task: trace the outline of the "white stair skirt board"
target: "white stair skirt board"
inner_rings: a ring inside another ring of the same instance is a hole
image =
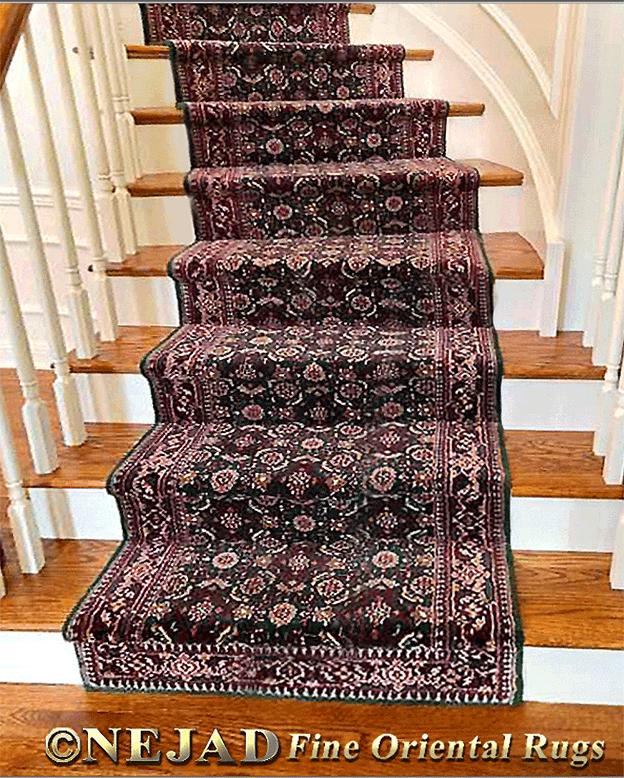
[[[503,425],[507,429],[582,431],[593,431],[598,420],[600,394],[602,385],[601,381],[516,379],[502,379]],[[149,385],[141,374],[113,374],[85,373],[75,375],[84,417],[87,422],[108,422],[153,423],[154,414]]]
[[[596,650],[526,647],[524,651],[524,700],[549,703],[620,705],[624,704],[624,652],[608,650]],[[1,631],[0,636],[0,683],[57,684],[77,685],[81,683],[78,665],[73,646],[65,641],[58,632],[16,632]],[[43,655],[47,661],[40,661]]]
[[[609,552],[613,550],[616,527],[621,507],[621,500],[585,500],[554,498],[533,498],[511,497],[511,510],[512,547],[517,550]],[[116,500],[103,489],[75,488],[68,489],[46,488],[31,488],[29,492],[40,534],[44,538],[109,540],[122,540],[122,531]]]

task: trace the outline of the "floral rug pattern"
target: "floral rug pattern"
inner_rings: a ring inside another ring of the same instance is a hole
[[[447,102],[403,97],[401,46],[351,46],[346,4],[162,4],[142,5],[147,43],[169,41],[178,99],[184,109],[193,164],[185,183],[195,218],[196,242],[172,259],[168,270],[178,292],[180,327],[143,359],[141,369],[151,388],[157,423],[112,472],[107,486],[120,507],[125,537],[119,551],[68,619],[63,632],[75,644],[86,686],[103,689],[182,691],[361,701],[514,704],[521,698],[520,660],[522,647],[509,546],[509,485],[500,419],[501,364],[492,319],[492,278],[478,230],[478,172],[445,158]]]

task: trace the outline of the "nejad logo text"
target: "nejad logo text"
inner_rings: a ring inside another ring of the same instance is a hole
[[[475,737],[470,740],[441,741],[424,734],[417,740],[401,739],[391,733],[382,733],[366,744],[354,740],[344,741],[306,732],[293,733],[280,737],[269,729],[240,729],[241,736],[226,740],[216,727],[209,737],[203,736],[194,728],[174,728],[162,741],[159,729],[109,727],[106,734],[96,728],[83,728],[81,736],[70,727],[56,727],[47,734],[45,741],[45,754],[55,764],[69,765],[81,758],[83,764],[97,764],[105,757],[117,765],[122,757],[126,764],[147,766],[162,763],[163,759],[173,765],[195,764],[208,766],[261,765],[270,764],[280,757],[287,761],[353,762],[364,756],[380,762],[401,762],[503,761],[568,761],[572,768],[583,769],[592,761],[600,761],[605,757],[605,741],[550,741],[544,734],[532,733],[517,737],[517,747],[513,749],[513,735],[508,733],[494,739]],[[165,740],[173,747],[167,748]]]

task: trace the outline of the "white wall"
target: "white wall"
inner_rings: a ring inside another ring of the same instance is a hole
[[[586,36],[575,112],[572,118],[572,149],[566,210],[564,215],[563,232],[568,248],[568,264],[566,281],[564,287],[562,328],[567,329],[583,329],[585,322],[585,309],[592,272],[605,186],[624,68],[624,5],[617,3],[588,3],[587,8]]]

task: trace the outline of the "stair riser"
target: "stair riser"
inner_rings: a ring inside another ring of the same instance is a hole
[[[590,431],[596,428],[602,382],[595,381],[517,379],[503,379],[502,399],[503,409],[503,424],[506,429]],[[140,374],[106,374],[91,373],[76,375],[85,420],[89,422],[110,422],[153,423],[154,418],[152,401],[147,381]]]
[[[619,705],[623,703],[624,672],[621,651],[526,647],[523,654],[524,701],[557,703]],[[15,632],[0,633],[0,683],[81,684],[78,666],[73,646],[63,640],[58,632]],[[41,662],[41,656],[46,656],[46,662]]]
[[[194,241],[194,231],[187,198],[183,196],[133,198],[133,207],[136,218],[139,245],[166,244],[188,244]],[[521,222],[522,187],[487,187],[479,190],[480,213],[479,219],[480,229],[484,232],[508,231],[515,232],[520,229]],[[175,166],[170,160],[170,152],[166,146],[160,144],[155,147],[165,173],[172,170],[189,170],[188,155],[185,162]],[[145,165],[145,170],[153,171]],[[167,128],[154,128],[160,131]]]
[[[186,130],[183,124],[175,125],[140,125],[136,129],[142,159],[143,169],[150,172],[167,172],[173,170],[185,170],[189,168],[189,157]],[[484,121],[482,117],[450,117],[448,122],[447,137],[447,155],[452,158],[468,158],[475,153],[474,136],[480,129],[477,123]]]
[[[178,326],[179,321],[176,294],[173,282],[165,277],[139,278],[114,276],[111,280],[117,304],[119,323],[123,325],[153,325]],[[498,329],[513,330],[534,330],[538,328],[542,283],[538,280],[498,280],[495,286],[494,299],[494,324]]]
[[[612,552],[621,503],[615,500],[569,499],[529,497],[511,497],[512,547],[516,550],[547,551],[583,551]],[[29,490],[39,528],[44,538],[109,540],[121,540],[122,535],[116,500],[103,489],[88,489],[80,488],[54,489],[37,487]]]

